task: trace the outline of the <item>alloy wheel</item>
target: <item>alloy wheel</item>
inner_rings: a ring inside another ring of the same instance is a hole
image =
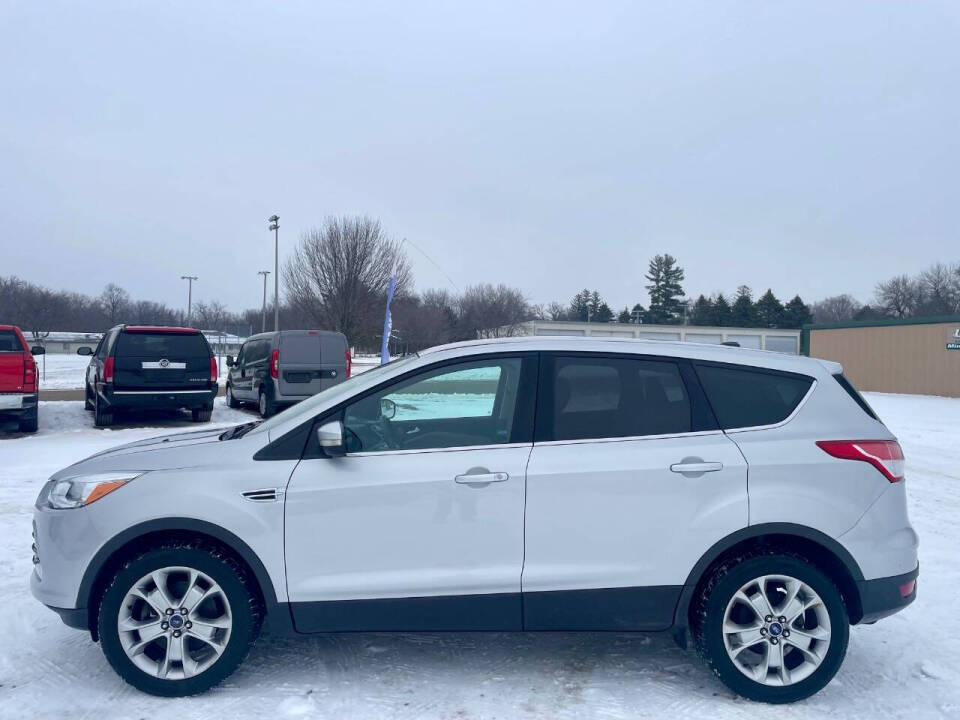
[[[807,584],[789,575],[763,575],[742,585],[726,606],[722,628],[724,645],[729,658],[739,671],[752,680],[767,686],[789,686],[802,681],[814,673],[826,657],[831,642],[831,625],[827,607],[818,594]]]
[[[121,605],[117,625],[121,646],[131,662],[144,672],[161,679],[176,680],[190,678],[207,670],[221,657],[229,641],[233,625],[230,603],[223,589],[208,575],[190,567],[165,567],[146,574],[128,590]]]

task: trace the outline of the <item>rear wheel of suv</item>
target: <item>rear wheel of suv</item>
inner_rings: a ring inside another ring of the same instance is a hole
[[[94,423],[96,427],[107,427],[113,424],[114,417],[112,409],[105,405],[101,399],[98,393],[94,398]]]
[[[849,620],[841,594],[832,580],[802,557],[786,553],[772,553],[736,558],[718,567],[695,602],[692,625],[698,653],[721,680],[736,693],[751,700],[772,703],[794,702],[818,692],[833,678],[844,658],[849,638]]]
[[[267,418],[275,414],[276,408],[273,399],[261,388],[258,398],[258,409],[262,418]]]
[[[145,692],[168,697],[192,695],[205,691],[231,674],[242,662],[260,631],[262,610],[250,578],[238,561],[215,546],[184,542],[160,546],[136,556],[121,567],[105,592],[99,609],[98,628],[104,653],[111,665],[128,683]]]
[[[212,415],[212,408],[196,408],[191,410],[192,416],[192,422],[210,422]]]

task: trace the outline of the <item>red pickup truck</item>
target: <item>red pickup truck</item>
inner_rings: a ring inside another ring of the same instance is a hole
[[[44,353],[44,348],[40,346],[29,348],[20,329],[11,325],[0,325],[0,423],[12,420],[18,422],[20,432],[36,432],[38,428],[38,377],[36,363],[31,355]]]

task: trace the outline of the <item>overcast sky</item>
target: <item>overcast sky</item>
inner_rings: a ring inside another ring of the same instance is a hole
[[[460,3],[390,2],[59,3],[0,0],[0,274],[94,294],[115,281],[136,297],[186,305],[184,274],[199,275],[194,298],[222,300],[234,309],[260,305],[260,269],[273,269],[273,244],[266,217],[281,215],[281,259],[302,232],[329,214],[364,213],[380,218],[390,235],[408,238],[429,254],[460,287],[483,281],[519,285],[532,301],[567,300],[582,287],[597,288],[614,308],[648,300],[642,276],[653,253],[670,252],[686,269],[686,293],[730,292],[741,283],[810,301],[846,291],[868,301],[877,280],[960,258],[960,4],[953,2]],[[443,273],[411,249],[417,289],[450,286]]]

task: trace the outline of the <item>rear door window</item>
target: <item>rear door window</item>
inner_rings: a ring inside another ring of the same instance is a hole
[[[23,352],[23,349],[17,335],[11,330],[0,330],[0,352]]]
[[[557,441],[668,435],[690,432],[692,428],[691,402],[676,362],[610,357],[558,356],[553,359],[538,414],[538,424],[543,419],[545,426],[541,439]]]
[[[724,430],[776,424],[788,418],[798,406],[813,385],[813,379],[808,376],[756,368],[695,364],[696,371],[720,425]]]
[[[120,336],[116,344],[115,356],[153,358],[186,358],[209,357],[210,353],[208,346],[202,335],[196,334],[154,333],[131,333],[123,332]]]
[[[283,363],[308,364],[318,364],[322,362],[321,343],[321,336],[316,334],[282,335],[280,358]]]

